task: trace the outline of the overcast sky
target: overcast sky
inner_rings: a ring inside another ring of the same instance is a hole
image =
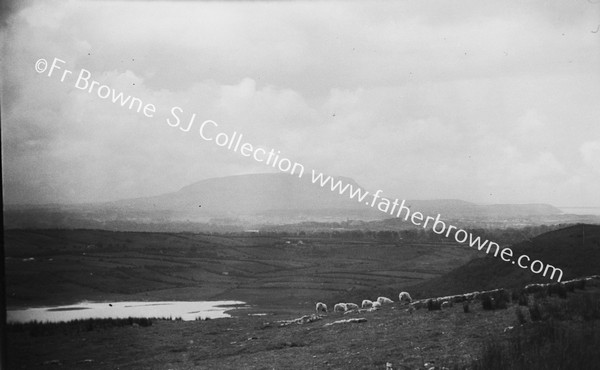
[[[215,120],[221,132],[241,132],[252,145],[275,149],[294,161],[329,174],[351,177],[368,189],[403,199],[461,199],[478,203],[548,203],[559,206],[600,206],[600,3],[592,1],[474,1],[264,2],[48,1],[22,2],[4,17],[2,63],[2,151],[5,203],[91,202],[154,195],[172,191],[206,178],[249,173],[274,172],[269,167],[200,139],[199,134],[171,127],[164,122],[172,106],[183,107],[185,117],[197,112],[198,120]],[[75,88],[73,83],[35,72],[36,60],[62,58],[74,73],[85,67],[101,83],[156,105],[157,115],[152,119]]]

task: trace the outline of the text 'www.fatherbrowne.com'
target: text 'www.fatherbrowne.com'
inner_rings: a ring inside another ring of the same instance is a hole
[[[531,260],[526,254],[515,258],[511,248],[501,248],[496,242],[482,239],[465,230],[442,221],[440,213],[435,217],[427,216],[417,211],[411,211],[410,206],[406,204],[406,200],[390,199],[381,196],[382,191],[378,190],[374,193],[370,193],[362,188],[311,169],[311,179],[312,183],[366,205],[397,218],[401,218],[425,229],[429,228],[437,234],[450,238],[461,244],[467,243],[472,248],[476,247],[480,251],[485,250],[485,254],[491,254],[517,266],[560,282],[563,276],[563,270],[537,260]],[[188,114],[182,107],[172,106],[162,113],[166,116],[165,123],[172,128],[177,128],[183,132],[197,131],[201,139],[256,161],[279,171],[303,178],[306,172],[305,166],[282,155],[280,150],[254,145],[246,141],[242,133],[221,131],[219,124],[212,120],[198,121],[196,113]],[[37,60],[34,67],[37,72],[51,78],[57,78],[62,83],[72,83],[74,88],[95,95],[99,98],[120,106],[124,109],[137,113],[147,118],[154,118],[161,113],[157,105],[117,90],[93,78],[92,72],[84,68],[74,71],[66,68],[67,61],[55,57],[51,63],[42,58]]]

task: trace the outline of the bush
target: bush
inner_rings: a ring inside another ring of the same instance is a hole
[[[493,298],[489,295],[484,295],[482,298],[482,308],[485,310],[493,310],[495,307],[495,303]]]
[[[509,292],[503,289],[485,293],[481,295],[482,306],[484,310],[506,309],[510,300],[511,296]]]
[[[494,304],[494,309],[507,309],[508,307],[508,300],[501,298],[494,300],[495,306]]]
[[[574,317],[581,317],[585,321],[597,320],[600,319],[600,298],[597,294],[593,296],[589,294],[585,294],[587,295],[578,296],[571,298],[567,303],[569,310]]]
[[[548,296],[553,296],[551,295],[556,294],[561,298],[566,299],[567,297],[567,289],[564,284],[558,283],[554,283],[556,284],[551,284],[548,288]]]
[[[441,304],[442,302],[436,299],[429,299],[427,302],[427,307],[429,311],[437,310],[441,310]]]
[[[539,324],[521,329],[514,334],[510,340],[504,342],[489,340],[485,345],[480,359],[474,362],[469,368],[476,370],[524,369],[531,370],[554,369],[596,369],[600,359],[600,350],[600,332],[592,327],[573,327],[557,321],[550,320]]]
[[[521,294],[518,299],[518,302],[519,306],[528,306],[528,299],[527,295],[523,294]]]
[[[523,325],[524,324],[527,322],[524,314],[520,307],[517,307],[516,311],[515,311],[519,324]]]
[[[534,299],[543,299],[547,297],[548,295],[548,287],[546,287],[546,288],[534,293]]]
[[[464,302],[463,303],[463,309],[464,313],[468,313],[470,312],[470,308],[469,303],[470,302],[466,301]]]
[[[542,318],[542,312],[540,307],[538,303],[536,301],[533,306],[529,308],[530,315],[531,321],[540,321]]]
[[[31,337],[48,336],[59,334],[68,335],[75,333],[90,331],[95,331],[115,327],[120,327],[138,325],[142,327],[147,327],[152,325],[152,319],[146,318],[134,318],[133,317],[118,319],[111,318],[97,319],[84,319],[53,323],[49,322],[40,322],[36,321],[27,323],[11,323],[6,326],[7,332],[28,332]]]
[[[523,294],[520,291],[514,290],[511,293],[511,301],[514,302],[518,301],[520,297]]]

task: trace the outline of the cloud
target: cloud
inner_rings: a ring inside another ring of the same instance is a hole
[[[583,143],[580,148],[580,152],[583,159],[585,165],[589,168],[595,171],[600,173],[600,140],[595,141],[591,141]]]
[[[332,174],[352,177],[368,188],[407,198],[458,198],[485,203],[509,202],[590,203],[600,177],[597,164],[598,126],[600,88],[598,36],[590,31],[596,27],[600,8],[583,2],[567,5],[562,2],[511,2],[503,4],[471,2],[459,8],[440,2],[367,3],[351,2],[109,2],[52,2],[34,1],[10,13],[3,37],[2,128],[5,199],[9,202],[97,201],[157,194],[172,191],[202,178],[272,170],[265,166],[202,140],[196,132],[183,132],[166,124],[172,106],[182,107],[181,119],[187,123],[195,112],[198,122],[213,119],[225,133],[241,132],[252,145],[277,149],[295,161]],[[33,66],[38,58],[62,58],[73,72],[85,68],[101,83],[157,106],[157,114],[150,119],[64,82],[35,73]]]

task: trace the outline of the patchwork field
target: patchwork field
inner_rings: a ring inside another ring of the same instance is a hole
[[[396,296],[399,291],[411,285],[443,274],[475,257],[478,253],[459,245],[432,243],[386,243],[373,240],[354,242],[349,240],[245,236],[221,236],[196,234],[142,233],[115,232],[91,230],[8,230],[5,237],[7,290],[8,306],[13,307],[74,303],[81,300],[207,300],[236,299],[264,308],[275,307],[312,307],[316,301],[334,302],[338,297],[384,295]]]

